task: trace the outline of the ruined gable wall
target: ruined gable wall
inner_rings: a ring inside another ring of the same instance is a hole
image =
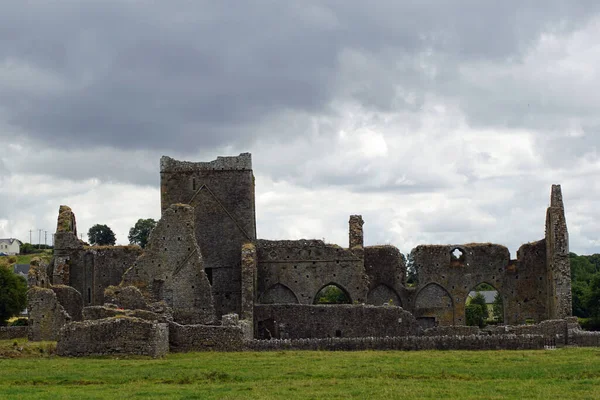
[[[300,304],[312,304],[318,292],[325,286],[332,283],[341,287],[350,297],[351,301],[361,303],[365,302],[368,289],[368,280],[364,268],[364,260],[358,257],[350,250],[335,245],[327,244],[320,240],[285,240],[279,241],[257,240],[258,268],[257,296],[260,303],[266,292],[277,284],[283,285],[292,291]]]
[[[191,206],[182,204],[174,204],[164,211],[162,217],[150,235],[147,245],[143,253],[123,276],[123,284],[136,286],[153,302],[164,300],[173,310],[173,317],[175,321],[190,324],[207,323],[215,321],[215,313],[210,284],[204,270],[203,258],[195,238],[194,219],[194,211]]]
[[[82,294],[84,305],[88,306],[93,305],[101,305],[105,303],[104,295],[104,291],[108,286],[117,285],[121,282],[124,272],[131,267],[142,252],[142,249],[138,246],[85,246],[83,248],[71,251],[67,257],[65,257],[69,266],[70,274],[68,285],[73,287]]]
[[[245,153],[235,157],[218,157],[215,161],[194,163],[174,160],[168,157],[161,157],[161,205],[163,212],[173,203],[191,204],[195,210],[196,238],[204,257],[205,267],[211,281],[217,316],[232,312],[241,313],[241,257],[240,250],[243,244],[256,239],[254,180],[250,153]]]
[[[449,245],[424,245],[416,247],[411,254],[418,273],[419,284],[411,303],[415,305],[413,309],[416,317],[433,317],[437,312],[441,324],[449,325],[453,319],[455,325],[465,325],[465,301],[470,290],[480,283],[488,283],[495,287],[500,293],[504,293],[504,274],[510,260],[509,250],[504,246],[484,243],[483,244]],[[439,312],[427,306],[430,301],[424,301],[423,293],[428,285],[437,285],[448,293],[452,303],[451,307],[437,307]],[[461,249],[463,256],[458,259],[453,259],[452,252],[456,249]],[[427,313],[422,313],[427,308]],[[454,315],[450,316],[451,311]]]
[[[142,251],[139,246],[88,246],[77,238],[75,215],[68,206],[60,205],[57,222],[57,230],[55,236],[55,243],[54,256],[51,262],[52,269],[50,273],[53,285],[68,285],[77,290],[82,296],[84,305],[100,305],[104,303],[104,290],[109,286],[119,284],[125,271],[133,264]]]

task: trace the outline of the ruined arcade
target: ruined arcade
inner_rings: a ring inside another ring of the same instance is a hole
[[[525,332],[514,326],[533,322],[527,334],[560,335],[566,344],[578,329],[572,318],[568,235],[560,185],[552,185],[550,205],[546,213],[546,231],[544,239],[522,245],[513,259],[505,246],[487,243],[416,246],[409,257],[417,275],[417,285],[407,285],[407,261],[396,246],[364,246],[362,216],[350,215],[348,248],[315,240],[257,240],[255,212],[255,191],[251,157],[247,152],[236,157],[220,157],[210,162],[183,162],[165,156],[160,161],[162,217],[144,250],[135,246],[89,247],[77,239],[75,215],[66,205],[59,209],[55,256],[49,266],[38,268],[30,294],[33,328],[29,329],[38,340],[59,337],[59,348],[63,354],[76,355],[123,351],[123,343],[116,347],[109,340],[82,348],[73,343],[90,341],[90,332],[129,331],[133,332],[127,352],[157,356],[169,351],[213,349],[228,350],[245,348],[268,349],[279,340],[346,340],[365,338],[401,338],[392,347],[426,348],[430,346],[480,348],[510,346],[533,348],[544,342],[500,337],[508,332]],[[493,341],[456,342],[458,336],[483,334],[477,327],[466,327],[465,304],[470,291],[484,282],[499,291],[503,304],[505,329],[484,333],[498,337]],[[333,284],[345,294],[348,305],[317,305],[319,291]],[[71,288],[76,294],[60,295],[59,285]],[[72,303],[85,305],[81,317]],[[114,316],[123,316],[128,322],[115,322]],[[600,344],[595,336],[586,343]]]

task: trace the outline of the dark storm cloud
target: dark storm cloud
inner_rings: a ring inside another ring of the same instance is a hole
[[[422,102],[422,92],[444,90],[449,81],[458,80],[457,65],[464,60],[519,58],[541,31],[568,31],[585,22],[596,2],[547,1],[544,6],[528,7],[518,2],[486,3],[475,1],[452,2],[424,1],[415,4],[393,1],[366,2],[348,0],[323,2],[166,2],[159,5],[133,1],[71,2],[52,3],[11,1],[0,13],[0,63],[15,70],[28,69],[29,88],[12,85],[0,95],[0,110],[4,110],[7,123],[31,138],[41,139],[53,146],[68,147],[110,146],[125,148],[185,150],[232,145],[246,146],[257,138],[256,127],[287,109],[310,114],[330,114],[329,102],[346,96],[368,107],[387,110],[396,107],[416,107]],[[400,86],[417,98],[416,103],[398,103],[393,86]],[[420,54],[428,54],[426,61],[438,71],[433,79],[413,59]],[[262,135],[287,135],[283,130]],[[44,90],[35,91],[36,80]],[[366,60],[366,64],[357,63],[357,57]]]

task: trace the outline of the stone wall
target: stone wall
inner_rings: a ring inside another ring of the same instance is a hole
[[[287,240],[279,241],[257,240],[258,270],[257,295],[259,303],[266,304],[298,303],[303,304],[313,304],[317,295],[322,288],[333,283],[345,292],[352,302],[365,303],[368,290],[368,279],[365,273],[363,259],[358,257],[351,251],[336,245],[326,244],[320,240]]]
[[[205,261],[205,266],[212,288],[217,316],[233,312],[241,314],[241,260],[240,249],[244,243],[254,241],[256,236],[254,180],[250,153],[245,153],[235,157],[220,157],[213,161],[196,163],[179,161],[166,157],[161,157],[161,206],[164,213],[171,204],[180,203],[192,205],[195,211],[196,238]]]
[[[144,355],[154,357],[161,357],[169,351],[169,332],[167,324],[148,321],[131,317],[117,317],[104,319],[70,323],[61,330],[57,346],[57,354],[63,356],[82,356],[116,354],[127,354]]]
[[[366,304],[381,305],[386,303],[407,308],[413,308],[409,301],[409,297],[408,292],[405,286],[406,282],[406,265],[405,258],[402,254],[396,247],[388,245],[370,246],[364,248],[364,261],[365,271],[368,277],[369,283],[369,291],[367,295]]]
[[[548,293],[547,298],[548,318],[564,318],[572,315],[571,279],[570,272],[569,247],[569,240],[565,216],[561,189],[560,185],[553,185],[552,189],[550,206],[547,210],[546,227],[547,273],[547,281]]]
[[[239,351],[243,349],[244,340],[244,336],[242,328],[238,326],[220,326],[198,325],[183,325],[173,322],[169,324],[169,337],[170,351],[175,352],[202,351],[210,351],[214,350],[223,351]]]
[[[194,211],[191,206],[182,204],[174,204],[163,212],[162,217],[150,235],[147,245],[143,253],[123,276],[123,285],[130,285],[138,287],[150,302],[165,301],[168,306],[172,308],[174,320],[186,324],[210,323],[215,321],[215,312],[210,284],[204,269],[204,261],[195,238],[194,222]]]
[[[82,312],[83,308],[82,297],[80,293],[75,289],[69,286],[61,285],[54,285],[49,288],[55,293],[58,303],[60,304],[70,317],[70,321],[81,321],[83,318]]]
[[[546,306],[547,290],[545,279],[547,273],[546,260],[546,240],[523,244],[517,252],[517,260],[512,260],[506,268],[504,280],[504,290],[502,294],[504,309],[504,322],[508,324],[523,324],[529,321],[539,322],[548,318],[548,314]]]
[[[0,329],[0,340],[6,340],[18,338],[24,338],[28,336],[28,326],[2,326]]]
[[[68,252],[69,255],[64,257],[69,265],[70,275],[70,279],[68,285],[73,287],[82,294],[84,305],[88,306],[93,305],[101,305],[105,303],[104,292],[108,286],[120,284],[125,271],[131,267],[143,251],[139,246],[94,246],[90,247],[86,246],[76,250],[72,250]]]
[[[59,302],[55,293],[52,289],[37,287],[34,286],[29,289],[27,294],[28,302],[27,308],[29,313],[28,339],[32,341],[52,341],[57,340],[59,331],[66,323],[71,321],[71,318]]]
[[[420,330],[414,317],[408,312],[399,307],[390,306],[382,307],[367,305],[315,305],[277,304],[275,305],[256,305],[255,310],[255,321],[258,331],[258,338],[265,339],[271,338],[286,339],[306,338],[388,336],[405,336],[417,334]]]
[[[473,335],[469,336],[424,336],[348,338],[265,340],[246,341],[246,348],[255,351],[308,350],[315,351],[353,351],[376,350],[401,350],[405,351],[412,350],[533,350],[544,349],[548,342],[543,335],[504,335],[484,336]]]

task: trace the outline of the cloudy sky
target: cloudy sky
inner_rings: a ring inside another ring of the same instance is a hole
[[[562,183],[572,251],[582,254],[600,253],[600,2],[564,0],[483,2],[474,0],[452,1],[341,0],[263,1],[44,1],[4,0],[0,20],[0,236],[29,241],[29,230],[48,230],[48,238],[55,229],[59,204],[72,206],[83,234],[96,222],[112,226],[119,243],[127,243],[127,232],[138,218],[160,218],[159,161],[161,154],[192,161],[210,161],[218,156],[252,152],[256,178],[257,228],[260,238],[319,238],[346,246],[348,215],[363,214],[366,244],[390,243],[406,254],[417,244],[492,242],[508,245],[513,256],[521,243],[542,239],[551,183]]]

